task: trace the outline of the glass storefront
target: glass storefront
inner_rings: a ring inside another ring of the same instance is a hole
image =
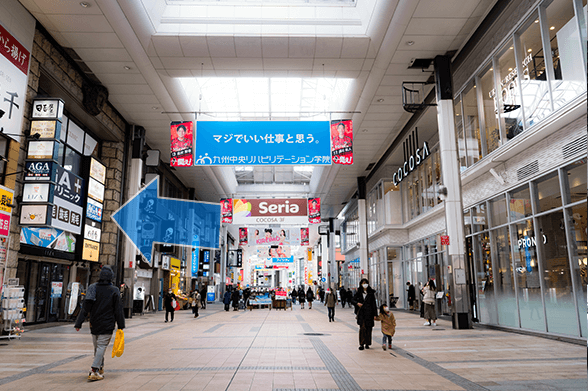
[[[476,278],[476,305],[475,312],[480,322],[573,336],[586,337],[586,284],[587,280],[586,209],[586,158],[547,174],[525,185],[474,206],[465,212],[466,231]]]

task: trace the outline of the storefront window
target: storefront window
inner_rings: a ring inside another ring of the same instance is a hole
[[[569,190],[569,195],[566,193],[565,202],[566,204],[584,200],[586,200],[588,195],[587,190],[587,169],[585,159],[572,164],[564,169],[564,171],[567,175],[567,186]]]
[[[442,185],[442,178],[441,167],[440,154],[438,150],[433,153],[434,162],[433,160],[433,164],[434,166],[433,168],[434,172],[435,184],[435,193],[434,197],[436,198],[436,204],[440,204],[442,201],[437,191]]]
[[[75,151],[71,148],[66,146],[65,149],[65,153],[64,157],[63,168],[71,172],[76,175],[81,176],[81,156]]]
[[[510,221],[515,221],[532,215],[532,210],[530,192],[528,184],[524,186],[511,192],[510,195],[509,209],[510,217]]]
[[[464,221],[465,231],[465,235],[468,235],[472,234],[472,221],[470,213],[470,210],[466,210],[464,213]]]
[[[535,182],[538,205],[538,212],[544,212],[562,205],[561,198],[561,194],[559,184],[559,180],[557,172],[554,172],[538,180]]]
[[[427,159],[424,166],[426,189],[427,191],[426,196],[427,202],[426,202],[428,209],[432,209],[435,205],[436,194],[434,178],[433,173],[433,159]]]
[[[505,224],[507,223],[506,200],[505,196],[502,195],[490,201],[490,209],[491,217],[490,221],[492,227],[494,227]]]
[[[461,105],[461,94],[454,100],[454,107],[455,121],[456,133],[458,145],[458,150],[460,167],[460,171],[464,171],[467,167],[466,142],[464,135],[464,128],[462,118],[463,120]]]
[[[486,144],[486,154],[489,154],[500,146],[500,136],[498,119],[497,102],[496,96],[497,92],[495,88],[493,68],[489,65],[482,73],[480,77],[480,82],[478,88],[481,88],[483,107]]]
[[[541,257],[543,268],[545,304],[548,331],[564,334],[573,335],[578,335],[577,322],[570,321],[576,317],[576,311],[571,288],[572,284],[568,257],[563,211],[558,211],[537,218],[538,232],[536,243],[541,249]]]
[[[541,31],[538,14],[536,11],[533,16],[529,18],[526,26],[521,29],[517,63],[521,73],[520,77],[526,121],[527,126],[531,126],[546,117],[551,111],[551,105],[547,80],[545,59],[541,37]],[[511,139],[511,136],[507,131],[507,137]],[[516,136],[517,133],[511,135]]]
[[[587,204],[583,203],[566,211],[568,219],[570,223],[571,230],[570,234],[572,247],[570,250],[572,258],[573,273],[575,280],[575,289],[577,298],[578,308],[580,319],[582,337],[588,336],[587,328],[587,324],[584,320],[584,317],[587,312],[586,304],[587,296],[588,272],[587,266],[588,260],[588,255],[587,246],[588,242],[587,227]]]
[[[507,326],[518,327],[518,317],[515,292],[514,277],[512,266],[511,258],[509,230],[507,226],[496,230],[491,231],[493,246],[493,251],[495,255],[497,268],[494,279],[496,287],[496,300],[498,312],[498,320],[499,324]]]
[[[517,77],[517,70],[513,42],[511,39],[501,50],[498,55],[498,62],[499,68],[496,76],[498,80],[498,92],[493,93],[495,102],[499,109],[502,123],[507,139],[513,138],[523,131],[522,119],[521,100]]]
[[[476,91],[473,81],[466,88],[462,94],[463,102],[463,119],[464,133],[465,147],[467,150],[467,165],[468,167],[474,164],[482,158],[482,146],[480,132]]]
[[[586,74],[584,52],[581,41],[577,20],[574,14],[573,3],[569,0],[554,0],[545,2],[547,20],[555,80],[553,82],[552,89],[554,105],[556,110],[586,91]]]
[[[474,232],[477,232],[488,229],[487,221],[486,212],[486,204],[482,203],[472,208],[472,220]]]
[[[530,219],[514,225],[516,242],[514,246],[515,250],[514,254],[514,263],[517,280],[519,307],[521,327],[534,330],[545,331],[544,315],[541,295],[539,265],[538,266],[536,246],[533,245],[535,234],[533,226],[533,221]]]
[[[478,294],[478,306],[480,322],[497,324],[496,304],[494,294],[494,278],[491,257],[491,251],[488,233],[483,233],[478,235],[474,236],[474,258],[476,266]]]

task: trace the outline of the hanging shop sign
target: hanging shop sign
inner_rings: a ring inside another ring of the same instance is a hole
[[[252,228],[248,229],[249,236],[248,245],[300,245],[301,241],[299,228],[276,228],[265,227],[261,228]]]
[[[196,129],[196,147],[194,164],[199,166],[248,165],[329,165],[332,163],[329,121],[228,121],[224,122],[212,121],[198,121]]]
[[[25,164],[25,172],[26,172],[24,180],[27,181],[49,181],[54,182],[56,179],[56,171],[57,164],[51,161],[26,161]]]
[[[60,229],[77,234],[81,234],[82,216],[83,211],[82,207],[57,197],[55,197],[52,212],[51,226]]]
[[[233,223],[246,225],[251,224],[265,224],[269,223],[294,224],[307,224],[308,220],[307,215],[307,206],[306,208],[307,199],[233,199]]]
[[[90,198],[89,197],[87,201],[86,212],[86,217],[87,217],[97,222],[101,222],[102,220],[103,206],[104,205]]]
[[[82,203],[82,198],[84,186],[84,179],[56,164],[56,176],[55,197],[74,204],[81,207]]]
[[[194,278],[198,277],[199,263],[199,256],[200,252],[198,248],[192,248],[191,267],[191,274]]]
[[[320,198],[312,198],[308,199],[308,223],[313,224],[320,224],[321,222],[321,209]]]
[[[90,177],[94,179],[103,184],[105,184],[106,174],[106,166],[99,162],[99,161],[92,157],[91,159],[90,157]]]
[[[0,93],[2,98],[0,100],[0,128],[3,128],[5,133],[10,134],[19,134],[22,127],[26,105],[27,87],[27,77],[29,68],[30,52],[14,37],[1,25],[0,26],[0,68]],[[16,135],[12,135],[8,136],[20,143],[20,136]]]
[[[244,246],[248,244],[248,228],[244,227],[240,227],[239,230],[239,244],[240,246]]]
[[[83,244],[82,255],[82,259],[85,260],[94,262],[98,262],[99,260],[99,251],[100,243],[95,242],[90,240],[84,239]]]
[[[41,159],[57,161],[59,148],[58,147],[58,142],[54,141],[29,141],[28,148],[27,159],[41,160]]]
[[[309,245],[309,228],[307,227],[304,227],[300,228],[300,244],[301,246],[305,246]]]
[[[87,221],[85,225],[84,226],[84,238],[90,240],[97,242],[100,242],[101,236],[101,224],[93,221]]]
[[[393,182],[395,186],[396,186],[422,163],[430,154],[428,143],[424,142],[422,148],[415,148],[413,153],[406,159],[404,163],[393,175]],[[409,149],[411,151],[414,149],[410,146]]]
[[[32,107],[32,119],[48,119],[63,120],[64,101],[60,99],[34,99]]]
[[[353,127],[352,120],[331,120],[331,149],[333,164],[349,165],[353,164]]]
[[[59,139],[61,131],[61,122],[57,120],[32,120],[30,128],[30,135],[32,136],[38,134],[40,139]]]
[[[235,250],[230,250],[228,251],[227,262],[227,267],[232,267],[241,268],[242,266],[242,249],[233,249]]]
[[[53,203],[54,184],[50,183],[34,183],[25,183],[23,187],[22,198],[23,203]]]
[[[11,215],[9,214],[4,213],[0,213],[0,237],[6,237],[10,234],[10,229]]]
[[[53,206],[45,204],[46,205],[22,205],[21,209],[20,222],[21,225],[49,225],[51,221],[51,215]]]
[[[232,223],[233,219],[233,202],[232,198],[224,198],[220,200],[221,208],[222,223]]]
[[[194,156],[193,143],[194,134],[193,129],[193,124],[192,120],[187,122],[171,122],[170,129],[171,145],[171,157],[170,166],[175,167],[188,167],[193,165]]]
[[[292,256],[291,251],[291,246],[271,245],[273,246],[257,246],[257,256],[262,259],[271,258],[289,258]]]
[[[51,249],[72,253],[75,251],[76,237],[71,233],[61,230],[49,227],[38,228],[26,227],[22,227],[20,235],[20,243]]]
[[[93,178],[89,178],[88,193],[89,196],[95,200],[101,203],[104,201],[104,193],[105,189],[104,185],[97,181]]]
[[[69,119],[68,124],[67,141],[67,145],[71,147],[81,154],[83,153],[84,143],[84,137],[85,133],[84,130],[75,123]]]
[[[13,191],[12,190],[6,187],[0,185],[0,212],[4,212],[10,214],[12,213],[12,211]]]

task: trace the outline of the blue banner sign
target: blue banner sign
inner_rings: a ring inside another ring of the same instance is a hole
[[[271,258],[273,264],[274,263],[293,263],[294,261],[293,256],[289,256],[291,257],[283,257],[275,258]]]
[[[198,121],[196,130],[195,166],[252,165],[331,165],[330,125],[328,121],[250,121],[236,122]]]
[[[191,272],[192,277],[198,277],[199,261],[199,249],[193,247],[192,251],[192,255]]]

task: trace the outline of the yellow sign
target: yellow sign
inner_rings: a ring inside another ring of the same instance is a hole
[[[90,261],[97,262],[99,261],[99,249],[100,245],[99,243],[84,239],[83,244],[82,259]]]
[[[31,127],[30,134],[32,135],[39,134],[41,139],[50,138],[55,138],[56,129],[57,121],[54,120],[50,121],[41,121],[35,120],[31,122]]]
[[[13,191],[5,187],[1,186],[0,187],[0,211],[5,212],[11,214],[12,210],[11,206],[8,205],[12,205],[13,195]]]
[[[179,290],[180,280],[180,273],[178,272],[174,272],[172,268],[172,271],[170,271],[169,282],[169,286],[174,294],[178,294]]]
[[[177,258],[171,257],[170,259],[170,263],[171,269],[175,269],[179,271],[181,266],[181,260]]]
[[[307,260],[310,261],[312,260],[312,248],[308,248],[307,253]]]

